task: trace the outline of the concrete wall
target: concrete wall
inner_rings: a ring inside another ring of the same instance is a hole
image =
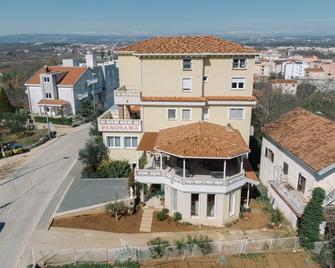
[[[182,214],[183,221],[190,222],[194,224],[199,224],[217,226],[222,226],[227,223],[232,222],[239,218],[240,204],[241,190],[237,188],[235,195],[235,213],[232,215],[228,215],[229,194],[215,194],[215,202],[214,217],[207,217],[207,194],[211,193],[199,193],[199,216],[195,217],[191,215],[191,192],[185,192],[177,191],[177,211]],[[170,210],[170,214],[173,215],[172,206],[172,188],[168,186],[165,186],[165,206]]]
[[[123,55],[118,57],[118,63],[120,72],[119,73],[119,77],[120,85],[123,86],[123,85],[131,87],[135,87],[140,88],[141,82],[141,74],[140,61],[138,57],[132,56],[127,56]]]
[[[43,98],[42,94],[42,91],[40,86],[27,86],[27,90],[29,102],[30,104],[30,112],[33,113],[39,113],[39,106],[36,104]]]

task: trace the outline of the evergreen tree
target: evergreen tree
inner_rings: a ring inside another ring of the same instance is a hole
[[[9,112],[13,112],[14,110],[14,109],[9,100],[3,88],[1,88],[0,93],[0,114],[3,113]]]
[[[320,224],[324,221],[323,211],[323,207],[322,207],[325,196],[325,191],[321,188],[318,187],[313,190],[312,197],[310,201],[305,208],[299,229],[299,233],[301,244],[305,247],[309,249],[314,249],[314,243],[320,239]]]

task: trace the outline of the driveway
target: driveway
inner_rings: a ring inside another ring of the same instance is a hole
[[[57,141],[50,142],[30,156],[11,176],[5,180],[0,181],[0,222],[6,223],[0,233],[0,267],[7,267],[5,268],[17,267],[23,251],[32,234],[48,205],[74,165],[76,164],[78,156],[78,151],[85,143],[88,137],[88,125],[83,125],[73,130],[73,132],[61,137]]]

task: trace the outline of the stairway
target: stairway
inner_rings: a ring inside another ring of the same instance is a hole
[[[144,208],[140,227],[140,232],[151,232],[151,227],[152,223],[153,215],[154,210],[151,208]]]

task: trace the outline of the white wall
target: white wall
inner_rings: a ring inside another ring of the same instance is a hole
[[[61,99],[65,100],[69,102],[71,106],[71,112],[72,114],[76,114],[74,97],[73,92],[73,88],[67,87],[58,87],[58,91],[59,99]]]
[[[42,98],[42,91],[40,86],[27,86],[27,90],[30,106],[30,112],[33,113],[39,113],[39,107],[37,104]]]

